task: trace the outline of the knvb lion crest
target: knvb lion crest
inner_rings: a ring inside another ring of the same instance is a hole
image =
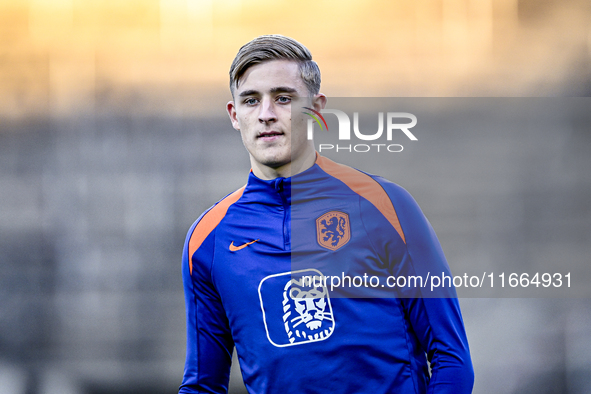
[[[338,211],[332,211],[323,215],[316,219],[317,239],[319,245],[330,250],[336,250],[345,245],[350,239],[351,235],[349,218],[346,213]]]

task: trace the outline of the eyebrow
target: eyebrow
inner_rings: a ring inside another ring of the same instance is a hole
[[[275,87],[270,90],[271,93],[277,93],[281,92],[290,93],[297,93],[297,90],[293,88],[289,87]]]
[[[269,90],[273,94],[282,92],[289,93],[297,93],[297,90],[293,88],[284,86],[279,86],[281,87],[275,87]],[[242,97],[261,94],[260,93],[260,92],[256,90],[247,90],[240,93],[239,94],[240,97]]]
[[[251,95],[255,95],[259,94],[259,92],[255,90],[247,90],[242,92],[238,95],[241,97],[249,96]]]

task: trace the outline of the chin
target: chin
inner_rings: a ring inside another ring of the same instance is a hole
[[[284,155],[286,154],[282,154],[280,155],[271,155],[262,157],[256,160],[261,164],[271,168],[276,168],[281,167],[291,162],[291,154]]]
[[[271,168],[277,169],[286,165],[290,163],[292,161],[289,159],[285,160],[274,160],[262,161],[261,164]]]

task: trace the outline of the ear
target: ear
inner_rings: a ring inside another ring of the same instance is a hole
[[[327,100],[326,96],[321,93],[319,93],[314,96],[312,100],[312,104],[315,110],[320,111],[325,108]]]
[[[240,128],[239,123],[237,117],[236,109],[235,105],[233,101],[231,101],[227,103],[227,107],[226,108],[232,124],[233,128],[239,131],[240,131]]]

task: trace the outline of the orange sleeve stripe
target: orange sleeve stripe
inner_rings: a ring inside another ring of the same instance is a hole
[[[333,162],[329,159],[318,155],[316,163],[328,174],[340,180],[355,192],[373,204],[392,225],[406,244],[405,237],[395,210],[390,198],[379,183],[369,176],[359,171],[347,166]]]
[[[229,207],[237,201],[241,196],[246,186],[244,186],[237,190],[222,200],[209,211],[203,217],[195,228],[189,242],[189,260],[190,272],[192,275],[192,256],[211,232],[212,232],[225,216]]]

